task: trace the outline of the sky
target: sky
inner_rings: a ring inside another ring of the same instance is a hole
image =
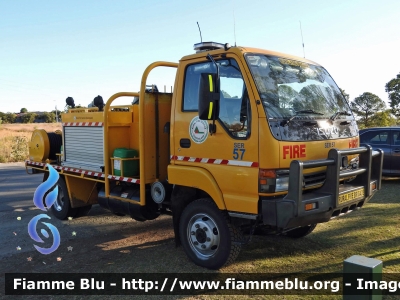
[[[138,92],[143,72],[148,65],[155,61],[165,61],[178,62],[181,57],[194,53],[193,44],[200,42],[200,36],[196,21],[200,24],[203,41],[211,41],[272,50],[308,58],[324,66],[339,86],[349,94],[351,100],[365,92],[374,93],[387,103],[386,83],[400,73],[400,0],[338,0],[334,1],[294,0],[210,1],[172,0],[86,1],[0,0],[0,112],[19,112],[22,107],[32,111],[52,111],[56,105],[59,110],[64,109],[66,97],[72,96],[77,104],[86,106],[99,94],[105,101],[113,94],[124,91]],[[175,79],[175,69],[161,70],[157,68],[149,77],[147,84],[156,84],[162,90],[170,91]],[[132,99],[124,99],[116,104],[129,103]],[[305,47],[303,53],[302,35]]]

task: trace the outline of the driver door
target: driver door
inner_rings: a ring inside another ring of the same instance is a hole
[[[198,116],[199,88],[201,73],[217,72],[213,63],[204,59],[186,62],[183,89],[178,106],[175,110],[174,143],[173,149],[171,149],[175,164],[206,169],[215,180],[222,193],[226,207],[230,211],[253,213],[258,213],[258,143],[257,112],[255,106],[251,104],[254,97],[248,90],[248,80],[243,74],[241,65],[233,57],[217,60],[220,67],[220,107],[219,116],[215,123],[216,127],[216,133],[210,133],[209,128],[212,121],[200,120]]]

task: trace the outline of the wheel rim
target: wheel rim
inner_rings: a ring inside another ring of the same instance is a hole
[[[58,185],[58,193],[56,201],[53,204],[54,209],[59,212],[60,211],[61,211],[64,204],[64,194],[62,189]]]
[[[219,230],[215,221],[211,217],[206,214],[197,214],[191,218],[188,224],[187,229],[187,233],[189,244],[192,249],[197,255],[199,257],[203,258],[207,258],[213,256],[218,250],[220,243],[220,239]]]

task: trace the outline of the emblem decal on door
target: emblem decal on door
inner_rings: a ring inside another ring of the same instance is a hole
[[[191,138],[195,143],[200,144],[204,142],[207,139],[209,131],[208,123],[204,120],[200,120],[198,116],[195,116],[191,121],[189,127],[189,133]]]

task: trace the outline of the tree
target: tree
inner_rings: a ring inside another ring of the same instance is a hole
[[[363,94],[353,100],[350,104],[351,108],[356,115],[360,117],[357,123],[363,128],[372,127],[372,119],[375,114],[385,109],[385,103],[376,95],[368,92],[364,92]]]
[[[27,108],[21,108],[20,111],[20,113],[27,113],[28,112]]]
[[[342,88],[339,88],[346,101],[349,103],[350,102],[350,98],[349,94],[346,93],[345,90],[341,89]]]
[[[10,124],[15,122],[16,116],[14,113],[9,113],[9,112],[5,114],[4,113],[3,119],[2,117],[3,123],[8,123]]]
[[[396,77],[388,82],[385,86],[385,90],[388,94],[389,102],[392,112],[396,117],[400,117],[400,72]]]
[[[283,85],[278,88],[279,99],[279,106],[282,108],[291,108],[293,100],[298,96],[298,92],[293,89],[292,87],[284,85]]]
[[[396,118],[394,118],[392,114],[390,109],[380,112],[377,112],[376,114],[371,117],[371,120],[372,126],[377,127],[389,127],[395,125],[396,125]]]
[[[58,120],[60,120],[62,111],[59,110],[55,111],[57,110],[52,110],[51,113],[58,117]]]
[[[331,97],[327,97],[328,91],[322,87],[314,84],[302,88],[299,93],[299,99],[301,104],[299,105],[298,100],[297,103],[293,103],[293,107],[295,110],[312,109],[318,112],[324,113],[328,111],[332,111],[334,107],[329,109],[329,106],[331,106],[333,101],[332,101]]]
[[[21,119],[22,123],[32,123],[35,119],[37,115],[36,113],[25,113],[25,114],[21,116]]]
[[[43,122],[48,123],[54,123],[55,121],[55,113],[51,112],[44,112],[41,116],[41,117],[43,120]]]

